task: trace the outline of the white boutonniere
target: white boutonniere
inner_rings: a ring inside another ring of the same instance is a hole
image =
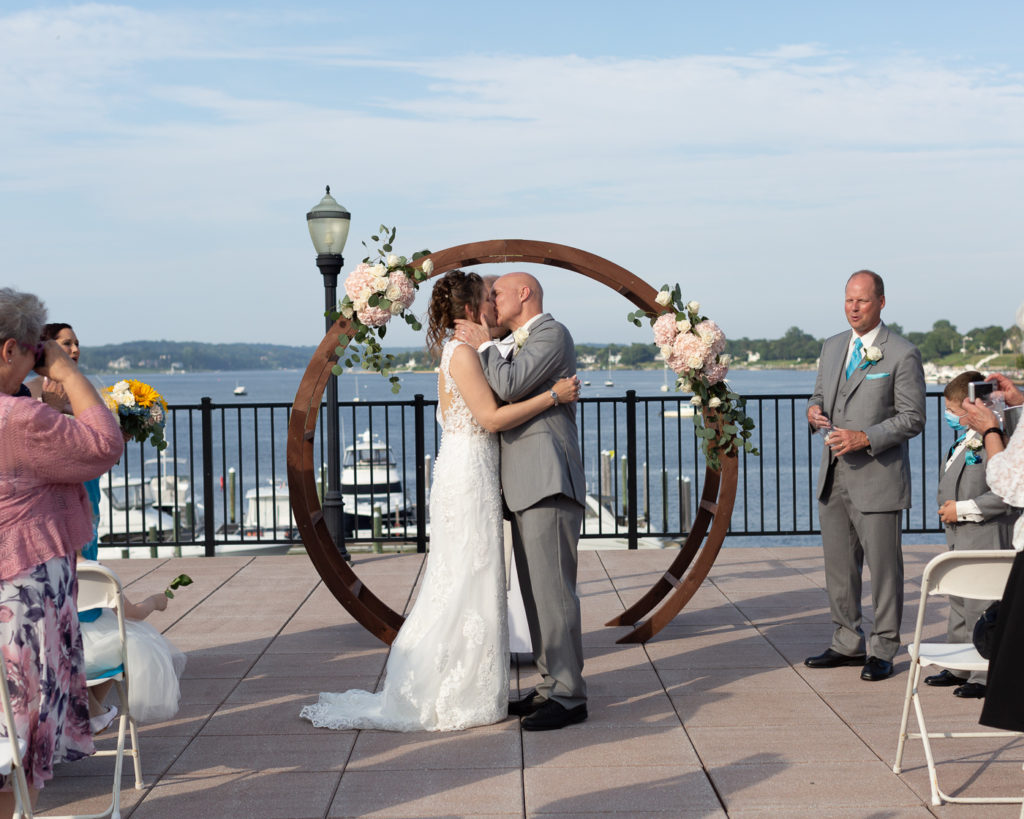
[[[865,348],[864,353],[864,358],[859,368],[862,369],[866,369],[867,367],[875,364],[883,358],[882,350],[876,346],[870,346]]]
[[[529,330],[523,326],[513,331],[513,336],[516,346],[515,352],[517,353],[521,350],[529,335]]]
[[[979,452],[983,446],[983,440],[979,437],[971,437],[965,441],[967,451],[965,459],[967,465],[975,465],[981,462],[981,458]]]

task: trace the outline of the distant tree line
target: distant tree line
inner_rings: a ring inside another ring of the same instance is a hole
[[[123,370],[188,371],[306,369],[315,348],[250,343],[212,344],[198,342],[136,341],[82,349],[81,360],[82,367],[90,372]],[[888,326],[918,346],[925,361],[936,361],[957,353],[977,354],[1019,351],[1022,333],[1017,327],[1005,328],[994,325],[975,328],[962,334],[949,320],[941,319],[928,332],[904,332],[900,325],[893,323]],[[730,338],[726,350],[737,362],[758,361],[813,362],[818,356],[823,342],[793,325],[779,339]],[[657,365],[659,352],[653,343],[634,342],[629,344],[577,344],[576,349],[580,367],[586,369],[626,368],[637,369]],[[390,350],[398,367],[428,368],[434,366],[421,347]]]

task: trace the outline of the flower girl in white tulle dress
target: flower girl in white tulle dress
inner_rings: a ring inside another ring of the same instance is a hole
[[[186,656],[151,625],[143,621],[151,612],[166,610],[168,597],[162,591],[134,604],[125,597],[125,620],[127,649],[129,709],[137,723],[160,722],[177,714],[180,700],[179,678],[185,667]],[[120,665],[120,647],[116,612],[103,608],[79,612],[87,677],[91,679],[100,676]],[[91,719],[93,733],[100,733],[110,725],[117,713],[115,705],[103,710],[102,703],[112,684],[102,684],[91,689],[90,712],[99,711]]]

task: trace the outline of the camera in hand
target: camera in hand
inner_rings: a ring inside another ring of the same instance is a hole
[[[968,383],[968,398],[973,402],[981,399],[987,405],[991,405],[991,394],[995,389],[995,383],[987,381],[977,381]]]

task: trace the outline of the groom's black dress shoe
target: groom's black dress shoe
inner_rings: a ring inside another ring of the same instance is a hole
[[[556,730],[586,720],[588,715],[586,704],[567,709],[554,700],[545,700],[533,714],[525,718],[522,722],[522,729],[531,731]]]
[[[924,682],[927,686],[940,687],[960,686],[967,682],[967,678],[957,676],[948,670],[944,669],[940,673],[925,677]]]
[[[986,684],[967,682],[954,689],[953,694],[959,698],[984,698],[986,693]]]
[[[847,655],[840,653],[828,648],[822,653],[818,655],[810,657],[805,660],[805,666],[812,668],[832,668],[844,666],[852,666],[864,664],[866,658],[864,654],[854,655]]]
[[[539,698],[536,690],[532,689],[518,700],[510,700],[508,708],[508,712],[509,716],[525,717],[534,713],[544,704],[545,700]]]
[[[861,680],[872,681],[880,681],[892,676],[894,670],[892,662],[883,660],[870,656],[863,668],[861,675]]]

